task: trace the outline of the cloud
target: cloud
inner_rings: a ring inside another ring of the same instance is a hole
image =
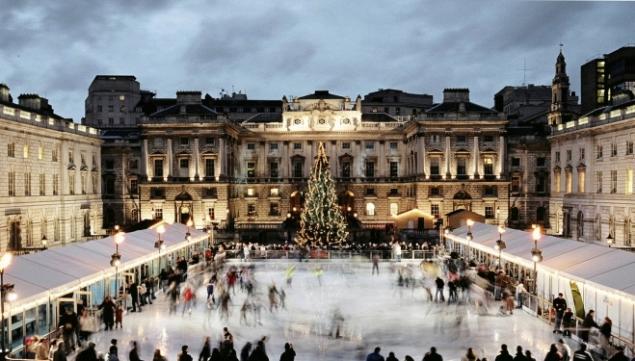
[[[579,89],[579,66],[590,58],[611,51],[632,41],[635,25],[630,16],[635,9],[634,3],[575,2],[465,1],[451,0],[440,2],[405,0],[396,5],[387,0],[373,2],[325,0],[317,2],[278,1],[274,2],[251,1],[159,0],[90,2],[81,0],[47,2],[0,0],[0,7],[6,10],[0,28],[0,81],[9,83],[15,96],[21,92],[38,92],[46,94],[59,113],[79,119],[83,114],[83,102],[90,82],[96,74],[135,74],[143,87],[158,92],[160,96],[173,96],[178,89],[199,89],[214,95],[222,88],[246,89],[250,98],[280,99],[284,94],[301,95],[322,87],[352,97],[380,88],[393,87],[409,91],[434,94],[439,101],[443,87],[470,86],[473,100],[491,107],[494,93],[504,86],[522,83],[524,73],[528,82],[550,84],[559,43],[564,43],[573,89]]]

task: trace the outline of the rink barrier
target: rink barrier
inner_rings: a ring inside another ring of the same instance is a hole
[[[380,261],[388,261],[398,259],[394,252],[389,250],[361,250],[357,251],[337,250],[312,250],[308,256],[303,257],[303,259],[317,260],[340,259],[350,259],[362,258],[366,260],[370,260],[377,255]],[[283,259],[299,259],[301,255],[300,250],[251,250],[247,259],[252,260]],[[417,260],[434,259],[445,254],[445,252],[434,249],[430,250],[403,250],[400,255],[399,259],[407,259]],[[241,250],[227,250],[228,259],[245,259]]]

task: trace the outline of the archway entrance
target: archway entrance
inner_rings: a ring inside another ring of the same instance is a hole
[[[188,193],[183,191],[175,197],[176,213],[176,217],[178,222],[186,225],[189,220],[193,219],[193,206],[192,202],[193,200],[192,196]]]
[[[295,218],[300,216],[301,213],[304,205],[304,194],[300,191],[295,191],[293,192],[292,192],[289,198],[289,210],[290,216]]]

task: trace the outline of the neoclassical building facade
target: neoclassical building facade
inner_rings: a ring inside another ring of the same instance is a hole
[[[54,113],[47,100],[34,94],[21,94],[17,103],[13,101],[7,85],[0,84],[0,179],[0,249],[18,252],[45,246],[51,246],[73,241],[89,239],[95,235],[102,235],[102,206],[100,172],[101,140],[97,129],[75,123]]]
[[[283,98],[280,112],[259,113],[241,121],[232,120],[230,115],[220,114],[206,103],[200,92],[178,92],[174,104],[140,117],[138,125],[140,150],[138,186],[141,219],[164,219],[171,222],[193,221],[195,227],[231,224],[237,228],[279,228],[288,218],[296,218],[302,210],[304,191],[318,144],[324,143],[329,156],[331,171],[336,180],[340,206],[347,216],[356,218],[364,228],[383,228],[394,223],[395,216],[416,207],[429,215],[410,224],[410,228],[432,228],[432,218],[460,209],[466,209],[483,215],[488,222],[505,222],[508,214],[508,183],[505,161],[506,120],[501,114],[470,102],[468,89],[447,89],[444,93],[444,101],[407,120],[383,112],[363,113],[361,96],[354,100],[322,91],[292,99]]]

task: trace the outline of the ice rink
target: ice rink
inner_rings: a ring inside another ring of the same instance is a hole
[[[201,348],[204,336],[210,336],[215,347],[222,336],[222,327],[227,326],[233,334],[237,355],[246,342],[254,342],[267,335],[267,352],[270,359],[278,360],[285,342],[292,342],[297,353],[296,360],[361,360],[377,345],[381,346],[384,357],[392,350],[401,361],[407,353],[417,361],[434,345],[445,360],[459,360],[468,347],[473,347],[478,356],[493,360],[502,342],[508,344],[512,355],[519,344],[533,352],[535,359],[543,359],[549,345],[557,340],[547,324],[519,310],[511,316],[498,316],[498,304],[492,304],[488,313],[478,314],[472,306],[461,306],[427,302],[424,289],[397,287],[397,274],[389,263],[380,264],[380,276],[371,276],[371,264],[366,262],[348,263],[341,262],[320,264],[324,271],[320,284],[315,271],[318,264],[281,261],[255,262],[256,293],[263,307],[260,326],[249,315],[250,325],[241,324],[240,309],[246,296],[238,287],[232,297],[231,315],[227,321],[222,321],[217,310],[210,311],[204,302],[206,294],[204,282],[197,291],[198,302],[191,315],[181,316],[181,304],[176,315],[169,315],[166,297],[159,291],[153,305],[144,307],[143,313],[127,313],[124,317],[124,329],[92,335],[98,350],[105,353],[111,338],[119,339],[119,359],[127,360],[130,340],[139,341],[142,359],[151,361],[154,348],[160,348],[169,360],[175,360],[182,344],[190,345],[190,354],[196,359]],[[285,289],[287,308],[269,312],[268,287],[274,282],[279,289]],[[343,317],[340,339],[328,335],[333,330],[334,316],[339,313]],[[291,287],[286,286],[285,271],[291,263],[297,268]],[[421,273],[414,264],[414,274],[420,281]]]

